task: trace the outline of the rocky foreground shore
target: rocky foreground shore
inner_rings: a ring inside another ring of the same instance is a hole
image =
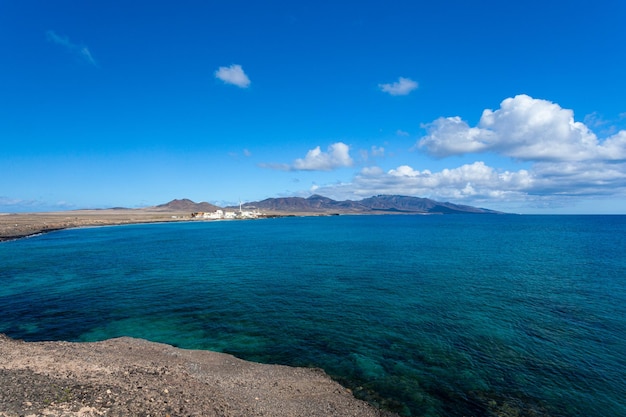
[[[94,343],[46,342],[22,342],[0,335],[0,416],[270,416],[392,416],[393,414],[378,410],[352,396],[350,391],[333,381],[321,370],[254,363],[241,360],[230,355],[208,351],[186,350],[134,338],[120,338]]]

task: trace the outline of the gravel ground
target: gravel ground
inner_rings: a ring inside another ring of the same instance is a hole
[[[267,416],[393,416],[394,414],[378,410],[352,396],[350,391],[333,381],[321,370],[262,364],[244,361],[223,353],[179,349],[166,345],[133,338],[120,338],[94,343],[46,342],[18,342],[0,334],[0,416]]]

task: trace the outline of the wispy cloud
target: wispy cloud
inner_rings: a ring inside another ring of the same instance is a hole
[[[15,206],[20,205],[31,204],[34,202],[32,201],[26,201],[21,199],[6,197],[8,196],[0,196],[0,207],[3,206]]]
[[[96,67],[98,66],[90,51],[86,46],[82,45],[76,44],[70,41],[68,37],[59,35],[53,31],[50,30],[46,32],[46,37],[48,41],[58,45],[66,49],[70,53],[74,55],[82,61],[87,63]]]
[[[219,69],[215,71],[215,77],[220,80],[227,84],[231,84],[237,86],[241,88],[246,88],[250,86],[251,82],[250,80],[243,70],[241,65],[234,64],[228,67],[219,67]]]
[[[385,148],[383,147],[373,145],[371,148],[371,155],[375,157],[384,157],[385,155]]]
[[[372,145],[369,150],[365,149],[361,149],[359,152],[360,158],[360,163],[367,163],[370,159],[370,157],[375,158],[381,158],[385,157],[385,148],[380,146]]]
[[[320,145],[308,151],[304,158],[298,158],[291,164],[282,164],[271,163],[261,164],[260,167],[279,170],[290,171],[330,171],[339,168],[352,166],[354,162],[349,153],[349,146],[341,142],[337,142],[329,146],[326,152],[322,152]]]
[[[412,91],[418,88],[418,83],[408,78],[403,77],[399,77],[398,82],[383,84],[379,84],[380,90],[394,96],[401,95],[408,95]]]
[[[594,130],[600,137],[607,137],[613,135],[619,131],[620,127],[626,127],[626,113],[621,113],[615,118],[611,119],[607,119],[597,112],[585,115],[583,119],[583,123]]]
[[[28,200],[4,196],[0,196],[0,213],[32,212],[37,211],[64,210],[71,209],[76,209],[75,205],[62,201],[57,202],[52,204],[41,200]]]
[[[242,156],[247,158],[252,156],[252,152],[249,149],[245,148],[243,150],[242,148],[241,154],[237,152],[229,152],[228,154],[231,158],[236,159],[240,159],[241,157]]]

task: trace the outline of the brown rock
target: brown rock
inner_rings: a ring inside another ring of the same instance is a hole
[[[350,391],[333,382],[322,370],[261,364],[240,360],[230,355],[208,351],[186,350],[134,338],[120,338],[94,343],[46,342],[23,342],[0,336],[0,417],[52,415],[57,416],[298,416],[379,416],[392,414],[378,410],[352,396]]]

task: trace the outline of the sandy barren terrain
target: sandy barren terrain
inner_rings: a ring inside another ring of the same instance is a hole
[[[81,210],[60,212],[34,213],[0,214],[0,241],[14,239],[29,236],[34,234],[75,227],[112,225],[138,223],[183,221],[191,219],[190,213],[186,212],[163,211],[143,209],[109,209],[105,210]]]

